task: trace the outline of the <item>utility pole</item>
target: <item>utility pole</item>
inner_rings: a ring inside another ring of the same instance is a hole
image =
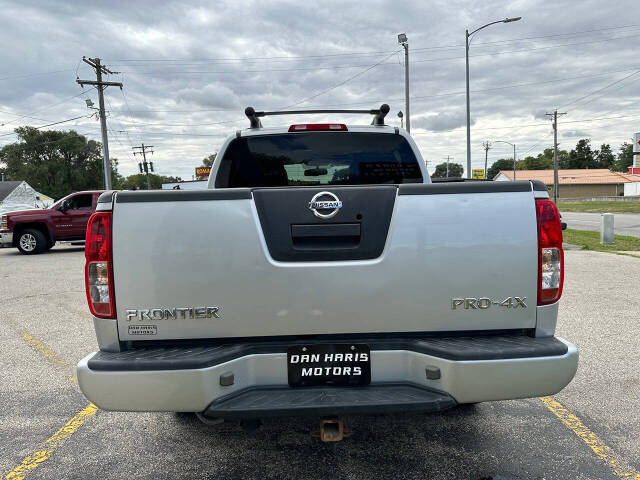
[[[398,43],[401,44],[404,49],[405,53],[405,105],[406,129],[407,133],[410,133],[410,123],[409,90],[409,52],[408,39],[405,33],[403,33],[398,35]]]
[[[103,92],[107,86],[118,86],[121,90],[124,85],[120,82],[107,82],[102,80],[102,74],[114,74],[119,72],[113,72],[102,65],[100,58],[89,58],[83,56],[82,60],[93,68],[96,73],[96,81],[75,79],[77,83],[82,86],[87,85],[92,85],[96,87],[98,91],[99,105],[99,115],[101,123],[103,150],[103,164],[105,187],[106,190],[111,190],[112,186],[111,181],[111,166],[109,156],[107,131]]]
[[[487,141],[483,143],[483,147],[485,150],[485,161],[483,178],[486,179],[487,177],[488,152],[491,147],[491,143]]]
[[[553,200],[557,205],[559,183],[558,178],[558,153],[557,130],[557,119],[558,115],[566,115],[566,112],[558,113],[557,109],[554,109],[553,113],[546,113],[546,115],[553,118],[554,144],[554,179]]]
[[[150,153],[152,154],[155,152],[152,150],[147,150],[154,147],[152,146],[146,145],[142,142],[141,147],[131,147],[134,149],[133,156],[142,154],[143,158],[143,162],[140,162],[139,165],[140,173],[146,173],[147,186],[147,190],[151,190],[150,179],[149,171],[154,172],[153,162],[146,162],[146,153]],[[140,149],[140,151],[135,152],[135,149]]]
[[[450,177],[449,176],[449,166],[450,160],[454,160],[452,159],[454,158],[449,155],[443,158],[446,159],[446,178]]]

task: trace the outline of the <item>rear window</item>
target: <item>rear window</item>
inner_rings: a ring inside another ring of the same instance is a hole
[[[243,137],[234,139],[229,145],[222,158],[216,179],[216,188],[299,186],[421,183],[423,179],[416,157],[406,139],[400,135],[373,133],[337,132],[312,132]]]

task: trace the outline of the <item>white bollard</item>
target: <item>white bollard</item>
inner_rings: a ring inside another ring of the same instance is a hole
[[[601,214],[600,239],[600,243],[605,245],[609,245],[614,244],[614,214],[609,213]]]

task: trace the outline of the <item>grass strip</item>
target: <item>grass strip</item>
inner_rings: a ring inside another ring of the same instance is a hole
[[[596,231],[590,231],[570,229],[566,229],[563,233],[563,240],[567,243],[580,246],[587,250],[616,253],[620,251],[640,251],[640,238],[630,236],[618,235],[614,235],[614,244],[610,245],[604,245],[600,244],[600,232]]]

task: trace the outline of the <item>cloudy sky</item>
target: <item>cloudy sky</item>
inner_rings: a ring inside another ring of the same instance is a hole
[[[93,70],[81,61],[82,56],[99,57],[114,73],[107,80],[124,82],[124,90],[106,89],[110,153],[120,161],[120,172],[127,175],[137,172],[138,157],[131,156],[131,146],[154,145],[153,161],[158,173],[190,179],[203,157],[217,151],[225,137],[248,124],[242,112],[249,104],[257,109],[300,108],[374,108],[385,102],[391,104],[390,125],[400,125],[396,113],[404,108],[404,59],[397,42],[397,33],[406,32],[410,46],[412,132],[431,171],[447,154],[465,164],[465,92],[464,31],[504,17],[523,16],[520,22],[492,25],[475,36],[471,45],[472,168],[484,166],[483,140],[516,142],[519,158],[552,146],[553,134],[545,113],[557,108],[565,113],[559,126],[561,148],[572,148],[579,138],[589,137],[596,146],[609,142],[614,150],[640,128],[638,42],[640,38],[640,20],[636,20],[637,2],[596,0],[434,1],[406,0],[402,2],[347,1],[298,2],[188,1],[175,2],[134,1],[30,2],[3,0],[0,12],[0,146],[15,141],[14,127],[24,125],[39,126],[89,114],[85,98],[97,103],[96,90],[76,85],[75,78],[96,79]],[[100,141],[99,121],[83,118],[48,128],[72,129]],[[512,155],[510,145],[495,143],[489,153],[489,161]],[[300,118],[274,117],[264,120],[265,126],[297,123]],[[365,123],[369,118],[331,116],[346,123]],[[329,119],[318,115],[309,121]]]

